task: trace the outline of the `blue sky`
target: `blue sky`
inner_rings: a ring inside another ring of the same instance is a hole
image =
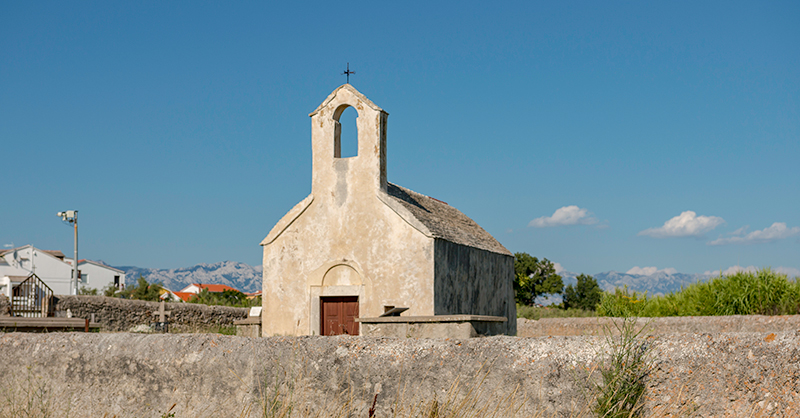
[[[699,273],[743,265],[779,267],[800,273],[800,7],[797,2],[625,2],[476,2],[383,4],[374,2],[237,2],[233,5],[208,2],[3,2],[0,6],[0,148],[4,181],[0,218],[0,245],[30,245],[72,253],[72,231],[54,215],[60,210],[79,209],[80,256],[115,264],[168,269],[227,260],[261,264],[260,242],[283,214],[310,192],[310,112],[345,79],[341,74],[349,61],[354,86],[389,113],[388,180],[455,205],[511,250],[546,257],[573,272],[627,271],[644,267]]]

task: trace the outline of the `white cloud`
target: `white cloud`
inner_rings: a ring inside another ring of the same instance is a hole
[[[597,223],[599,221],[591,215],[588,210],[574,205],[562,207],[556,210],[552,216],[548,217],[543,217],[537,218],[531,221],[528,226],[538,227],[536,228],[570,225],[589,225]]]
[[[776,272],[785,274],[791,278],[796,277],[800,278],[800,270],[795,268],[789,267],[785,267],[781,266],[774,269]]]
[[[749,225],[746,225],[730,233],[729,235],[736,236],[740,236],[745,234],[749,229]]]
[[[749,233],[743,236],[734,236],[726,238],[719,238],[708,243],[708,245],[743,244],[756,243],[764,243],[786,238],[800,234],[800,227],[787,228],[786,223],[776,222],[769,227],[762,230],[757,230]]]
[[[731,275],[741,271],[754,273],[759,269],[756,267],[751,265],[746,267],[736,266],[732,266],[722,271],[722,275]],[[795,268],[791,267],[780,266],[772,269],[772,270],[779,273],[786,274],[790,278],[796,277],[800,277],[800,269]],[[720,276],[720,270],[715,270],[713,271],[707,271],[703,274],[713,276]]]
[[[565,271],[565,270],[561,264],[556,262],[557,263],[553,263],[554,265],[555,273],[558,274],[563,271]]]
[[[655,274],[659,272],[663,272],[667,274],[674,274],[678,272],[675,268],[666,268],[662,270],[657,269],[657,267],[641,267],[635,266],[626,272],[626,274],[643,275],[647,276]]]
[[[662,227],[656,228],[650,228],[642,231],[637,235],[645,235],[657,238],[699,236],[711,230],[724,223],[724,221],[721,217],[713,216],[697,216],[694,211],[684,211],[678,216],[674,217],[667,221]]]
[[[739,272],[748,272],[755,273],[758,269],[757,267],[753,266],[742,267],[737,265],[738,266],[732,266],[722,271],[722,275],[731,275],[735,274]],[[713,271],[707,271],[703,274],[713,276],[720,276],[720,270],[715,270]]]

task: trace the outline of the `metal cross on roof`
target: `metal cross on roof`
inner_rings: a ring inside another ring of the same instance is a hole
[[[342,75],[346,75],[347,79],[347,83],[349,84],[349,78],[350,74],[355,74],[355,72],[349,70],[349,63],[348,61],[346,71],[342,73]]]

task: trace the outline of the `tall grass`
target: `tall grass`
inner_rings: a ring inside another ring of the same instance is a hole
[[[631,293],[626,288],[618,289],[613,293],[604,293],[598,308],[598,316],[623,316],[627,315],[648,317],[687,316],[750,315],[756,314],[765,315],[787,315],[800,313],[800,283],[796,278],[791,280],[784,274],[778,273],[767,267],[754,272],[741,272],[731,275],[718,277],[705,282],[692,284],[678,291],[663,296],[648,298],[646,294]]]
[[[600,370],[603,381],[602,385],[596,385],[595,405],[594,410],[598,417],[619,418],[639,417],[643,415],[643,398],[647,389],[646,380],[653,368],[654,363],[652,342],[648,341],[644,332],[645,327],[636,327],[636,317],[625,316],[620,320],[613,321],[613,325],[617,332],[613,332],[611,327],[607,326],[604,332],[609,351],[600,365]]]

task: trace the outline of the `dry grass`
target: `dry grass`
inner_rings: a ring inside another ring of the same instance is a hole
[[[41,376],[35,376],[28,367],[23,377],[13,373],[2,375],[2,384],[0,388],[0,418],[43,418],[60,417],[67,418],[71,415],[69,402],[64,399],[44,382]]]

